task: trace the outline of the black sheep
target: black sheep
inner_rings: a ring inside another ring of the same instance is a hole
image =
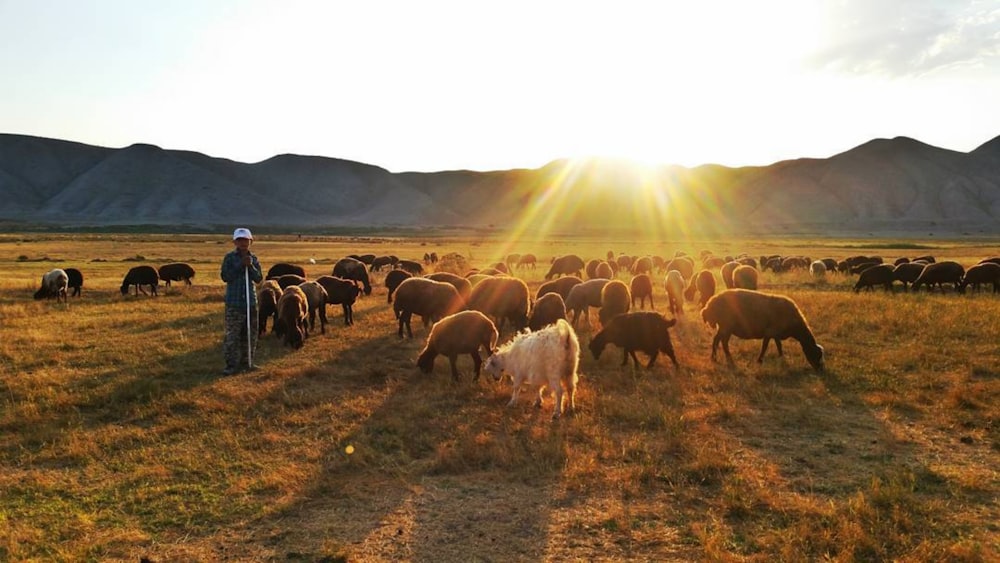
[[[599,358],[607,344],[614,344],[623,348],[623,360],[621,365],[627,365],[630,356],[636,367],[640,366],[635,351],[641,351],[650,356],[647,369],[653,366],[660,352],[665,353],[672,361],[675,367],[679,367],[669,334],[668,329],[676,324],[676,319],[668,319],[659,313],[651,311],[639,311],[621,314],[614,317],[594,336],[589,345],[595,360]]]
[[[291,274],[297,275],[306,278],[304,267],[288,263],[277,263],[270,267],[264,279],[276,279],[284,275]]]
[[[170,286],[172,281],[184,281],[187,285],[191,285],[191,280],[195,275],[195,270],[189,264],[183,263],[170,263],[161,266],[158,270],[159,278],[164,281],[166,286]]]
[[[370,295],[372,290],[367,267],[364,263],[359,260],[349,257],[345,257],[337,261],[333,267],[332,276],[340,278],[360,282],[363,286],[365,295]]]
[[[353,305],[362,289],[352,280],[347,280],[337,277],[324,275],[315,280],[326,290],[328,298],[326,304],[341,304],[344,316],[345,326],[354,325],[353,314]]]
[[[77,297],[81,295],[81,289],[84,281],[82,272],[76,268],[65,268],[64,270],[68,277],[68,288],[73,290],[71,296]]]
[[[137,296],[141,290],[144,295],[158,296],[157,290],[159,281],[159,276],[157,270],[151,266],[145,265],[134,267],[129,270],[123,280],[120,290],[122,295],[129,294],[129,287],[135,285]],[[148,295],[142,286],[150,286],[150,292]]]

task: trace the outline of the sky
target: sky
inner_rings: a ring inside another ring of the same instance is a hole
[[[271,0],[0,0],[0,130],[117,148],[141,142],[250,163],[287,153],[343,158],[384,167],[390,171],[487,170],[540,167],[555,159],[606,155],[651,164],[762,166],[790,158],[831,156],[875,138],[906,136],[943,148],[966,152],[1000,135],[1000,0],[773,0],[613,1]]]

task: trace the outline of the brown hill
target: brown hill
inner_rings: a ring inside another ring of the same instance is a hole
[[[222,228],[236,223],[273,229],[318,230],[334,227],[491,226],[524,231],[553,230],[583,232],[634,229],[657,234],[742,234],[776,232],[995,232],[1000,216],[1000,136],[967,153],[937,148],[909,138],[875,139],[831,158],[782,161],[768,166],[736,168],[720,166],[642,168],[617,159],[559,160],[540,168],[485,172],[461,171],[392,173],[373,165],[316,156],[282,155],[251,164],[142,144],[116,149],[21,135],[0,134],[0,219],[28,225],[78,227],[147,225],[173,228]]]

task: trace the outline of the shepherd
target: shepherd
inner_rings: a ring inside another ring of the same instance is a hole
[[[225,305],[225,329],[223,347],[225,363],[223,375],[230,375],[255,369],[253,358],[258,336],[257,297],[254,284],[263,281],[263,272],[257,257],[249,250],[254,238],[248,228],[237,228],[233,233],[234,250],[228,253],[223,259],[221,267],[221,279],[226,282]]]

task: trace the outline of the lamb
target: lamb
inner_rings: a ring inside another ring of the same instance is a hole
[[[630,356],[636,367],[640,367],[635,351],[641,351],[651,357],[645,368],[651,369],[661,351],[672,360],[675,368],[679,368],[668,329],[676,324],[676,319],[668,319],[654,311],[637,311],[619,315],[610,320],[591,340],[589,348],[596,361],[609,343],[623,348],[622,366],[627,365]]]
[[[462,300],[457,291],[451,284],[436,281],[421,277],[412,277],[403,281],[396,290],[393,306],[394,313],[398,321],[398,336],[402,339],[404,325],[409,338],[412,338],[411,318],[413,314],[421,316],[426,326],[462,309]]]
[[[989,262],[982,262],[969,268],[965,273],[958,287],[959,292],[964,293],[967,286],[972,285],[974,292],[978,292],[980,284],[992,284],[994,294],[1000,293],[1000,264]]]
[[[522,385],[539,386],[535,406],[541,408],[543,391],[546,386],[556,395],[552,419],[556,420],[561,416],[564,391],[568,397],[566,413],[572,415],[575,411],[575,395],[577,383],[580,348],[576,334],[567,321],[560,320],[555,324],[535,332],[520,332],[512,340],[495,351],[484,363],[483,369],[498,382],[508,372],[512,377],[513,391],[508,407],[515,406]]]
[[[285,288],[277,303],[278,317],[276,333],[283,335],[285,345],[298,349],[302,347],[307,336],[306,324],[308,315],[308,303],[306,295],[299,286],[290,286]]]
[[[353,280],[359,282],[363,285],[365,295],[370,295],[372,290],[367,268],[365,264],[359,260],[349,257],[345,257],[337,261],[333,267],[332,276],[344,279]]]
[[[612,280],[603,287],[601,294],[601,303],[599,311],[599,322],[603,325],[607,324],[614,316],[628,312],[632,300],[628,286],[623,281],[617,280]]]
[[[693,301],[696,292],[700,295],[699,300],[700,305],[704,307],[708,300],[715,294],[716,286],[715,278],[711,271],[707,269],[703,269],[696,275],[690,279],[689,284],[684,293],[685,298],[689,301]]]
[[[669,270],[666,275],[665,280],[665,289],[668,297],[670,313],[675,317],[683,314],[683,307],[684,299],[683,294],[685,285],[684,280],[680,272],[676,270]]]
[[[894,266],[887,264],[879,264],[877,265],[872,265],[860,273],[859,278],[854,287],[854,292],[857,293],[864,288],[870,290],[877,285],[882,285],[887,292],[891,290],[892,283],[894,280]]]
[[[325,334],[325,328],[327,323],[326,308],[326,304],[328,300],[328,295],[324,287],[316,281],[307,281],[298,285],[306,295],[308,308],[308,331],[314,330],[317,311],[320,320],[321,328],[321,334]]]
[[[930,263],[926,265],[918,278],[913,282],[912,287],[913,291],[917,291],[921,285],[928,285],[928,292],[934,284],[943,289],[943,283],[952,283],[957,291],[965,272],[964,267],[959,263],[952,261],[941,261],[943,262]]]
[[[386,274],[384,281],[384,283],[388,291],[387,294],[387,303],[392,303],[393,294],[400,284],[406,279],[412,277],[412,274],[403,270],[393,269]]]
[[[926,264],[919,262],[914,262],[910,261],[896,265],[893,269],[893,281],[900,281],[903,285],[904,291],[908,291],[909,285],[916,281],[922,272]]]
[[[76,268],[63,268],[68,277],[68,288],[73,290],[71,294],[72,296],[77,297],[81,295],[81,290],[84,280],[82,272]]]
[[[353,315],[353,306],[362,290],[354,281],[331,276],[319,276],[315,281],[324,287],[327,293],[327,299],[326,303],[332,305],[341,304],[344,318],[345,326],[349,326],[354,324]]]
[[[472,290],[472,284],[468,279],[449,272],[442,271],[425,275],[424,277],[436,281],[448,283],[454,286],[462,299],[463,305],[468,303]]]
[[[55,297],[57,304],[60,300],[67,304],[67,300],[69,282],[69,278],[65,270],[56,268],[51,270],[43,275],[41,279],[41,286],[34,294],[34,299],[39,300],[41,299]]]
[[[154,296],[158,295],[157,290],[159,279],[158,271],[151,266],[144,265],[131,268],[127,273],[123,280],[120,290],[122,295],[128,294],[130,286],[134,285],[136,288],[136,297],[141,290],[143,294]],[[149,294],[141,287],[147,285],[151,288]]]
[[[535,296],[536,300],[549,293],[556,293],[560,295],[565,302],[570,292],[574,286],[584,282],[578,276],[563,276],[550,281],[545,282],[540,285]]]
[[[534,332],[546,326],[553,324],[560,319],[566,319],[566,309],[565,302],[559,293],[548,293],[537,299],[531,310],[528,322],[528,328]]]
[[[278,314],[277,303],[283,291],[274,280],[265,280],[258,292],[258,336],[262,336],[266,331],[267,319],[272,317],[272,330],[276,330],[277,326]]]
[[[710,299],[702,311],[702,319],[712,328],[718,327],[712,343],[712,361],[716,360],[718,346],[720,342],[730,367],[734,365],[729,349],[729,340],[734,335],[742,339],[763,339],[757,362],[761,363],[769,342],[774,338],[780,357],[782,353],[781,340],[791,338],[798,340],[809,363],[817,372],[824,369],[824,349],[819,346],[802,313],[793,300],[784,296],[739,289],[724,290]]]
[[[470,354],[474,363],[474,381],[478,381],[483,361],[478,351],[482,347],[489,355],[496,347],[499,335],[492,321],[485,315],[477,311],[461,311],[443,318],[432,327],[425,346],[418,357],[417,365],[423,373],[430,373],[433,369],[434,361],[438,354],[448,357],[453,380],[458,382],[457,357],[461,354]]]
[[[572,325],[575,327],[581,311],[585,314],[589,323],[589,307],[601,307],[601,294],[604,287],[611,280],[604,278],[598,278],[583,282],[574,286],[565,300],[565,304],[568,312],[573,311]]]
[[[560,275],[575,275],[580,278],[585,267],[583,260],[578,256],[574,254],[570,254],[554,258],[548,272],[544,277],[545,280],[549,280]]]
[[[158,272],[159,278],[164,281],[166,286],[169,287],[172,281],[184,281],[186,285],[192,285],[191,279],[195,276],[195,270],[189,264],[183,263],[168,263],[159,267]]]
[[[645,308],[645,301],[648,296],[651,309],[655,309],[653,298],[653,285],[652,280],[648,274],[643,273],[634,276],[630,282],[631,304],[633,309],[635,306],[635,301],[638,297],[640,301],[640,308]]]
[[[759,272],[756,268],[750,265],[740,264],[733,272],[733,278],[734,288],[738,288],[754,290],[758,289]]]
[[[497,277],[484,280],[473,288],[466,306],[472,310],[477,310],[487,315],[497,319],[497,327],[502,333],[505,322],[509,320],[515,331],[520,330],[527,326],[529,303],[529,291],[525,282],[517,278],[505,277]]]
[[[304,267],[288,263],[277,263],[270,267],[264,279],[275,279],[287,274],[294,274],[306,279],[306,273]]]

